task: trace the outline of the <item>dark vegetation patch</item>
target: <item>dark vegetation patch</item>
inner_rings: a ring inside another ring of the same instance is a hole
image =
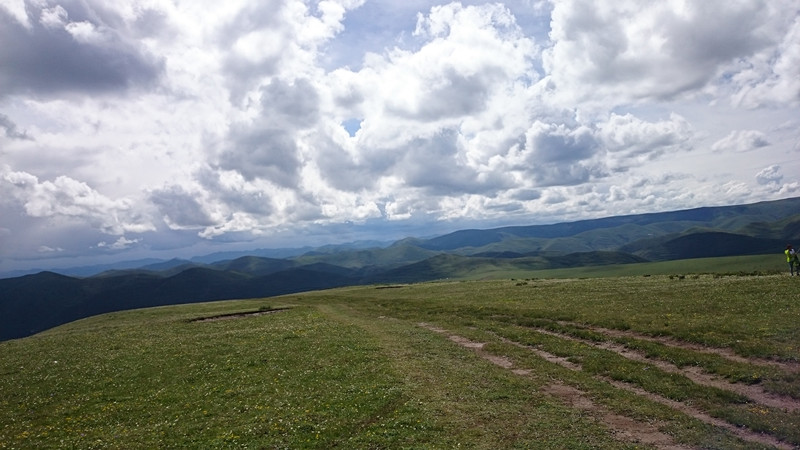
[[[290,309],[291,308],[286,307],[284,308],[260,308],[259,310],[221,314],[191,319],[188,322],[209,322],[222,320],[237,319],[252,317],[276,313]]]

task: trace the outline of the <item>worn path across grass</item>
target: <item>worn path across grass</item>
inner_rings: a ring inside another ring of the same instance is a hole
[[[490,285],[498,290],[492,293],[481,290],[489,285],[473,284],[460,289],[458,283],[427,288],[427,293],[416,298],[419,287],[409,285],[401,303],[392,305],[378,298],[361,306],[397,313],[395,320],[406,320],[442,336],[500,368],[526,379],[541,392],[590,414],[620,441],[666,448],[721,448],[761,446],[790,449],[800,445],[800,365],[798,361],[798,308],[791,298],[779,295],[787,280],[779,277],[721,277],[707,276],[688,279],[614,279],[615,286],[597,280],[546,281],[538,280]],[[496,300],[482,303],[481,297]]]
[[[346,288],[260,300],[222,302],[123,312],[87,319],[28,338],[0,344],[0,448],[459,448],[792,448],[800,446],[800,328],[800,305],[784,292],[794,286],[788,277],[697,277],[644,277],[585,280],[521,280],[433,283],[406,286]]]

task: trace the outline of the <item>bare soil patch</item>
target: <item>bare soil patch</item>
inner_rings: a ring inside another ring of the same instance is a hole
[[[701,344],[688,342],[665,336],[652,336],[625,330],[611,329],[595,326],[561,321],[561,324],[572,326],[576,326],[611,337],[632,338],[642,340],[704,353],[714,354],[735,362],[752,364],[755,365],[775,367],[788,372],[800,372],[800,363],[797,363],[764,358],[750,358],[739,355],[730,349],[706,346]]]
[[[587,411],[618,434],[621,440],[648,444],[665,449],[682,449],[689,448],[678,444],[668,435],[660,431],[655,424],[645,423],[615,413],[595,403],[584,393],[576,388],[559,383],[554,383],[544,388],[545,392],[558,398],[573,407]],[[654,394],[631,384],[597,376],[596,378],[623,390],[631,392],[674,409],[703,422],[726,430],[746,441],[772,446],[781,449],[790,449],[794,447],[771,436],[734,425],[710,415],[689,405]],[[480,356],[523,377],[531,371],[515,368],[511,360],[504,356],[493,355],[483,350],[485,343],[478,343],[457,335],[449,334],[447,330],[427,323],[420,323],[419,326],[440,334],[446,334],[450,340],[466,348],[472,349]],[[493,333],[502,341],[528,350],[547,361],[575,371],[582,370],[580,365],[537,348],[504,338]],[[695,369],[687,370],[673,366],[669,369],[685,375],[697,383],[688,374],[705,382],[714,382],[730,390],[731,383],[709,380],[709,375],[693,373]],[[605,348],[612,351],[620,351],[624,357],[644,358],[629,349],[609,343]],[[797,407],[797,401],[793,399],[771,399],[767,402],[786,402],[786,409],[793,409]],[[565,339],[580,340],[574,337],[537,329],[539,331]],[[748,391],[753,397],[766,396],[773,396],[762,392]],[[649,364],[655,362],[644,357]],[[600,344],[592,343],[599,348]],[[738,387],[749,387],[744,384]]]
[[[246,312],[230,313],[192,319],[189,322],[210,322],[223,320],[238,319],[266,315],[288,310],[290,308],[274,308],[276,309],[251,311]]]
[[[593,402],[584,392],[574,387],[559,383],[555,383],[544,387],[543,391],[559,399],[566,404],[572,407],[589,413],[615,432],[621,440],[656,446],[661,449],[672,449],[677,450],[692,448],[675,443],[672,437],[662,432],[653,424],[643,423],[622,415],[611,412]]]
[[[642,352],[630,349],[623,345],[610,342],[597,342],[586,340],[563,334],[536,328],[537,332],[585,344],[616,353],[628,359],[649,364],[665,372],[677,374],[687,377],[696,384],[713,387],[733,392],[743,396],[757,403],[774,408],[791,411],[800,410],[800,401],[791,397],[781,396],[765,391],[760,385],[751,384],[734,383],[703,371],[700,367],[693,366],[680,368],[666,361],[649,358]]]
[[[674,450],[682,450],[690,448],[676,444],[672,437],[662,432],[653,424],[637,421],[631,418],[614,413],[591,401],[586,394],[576,388],[558,383],[546,386],[542,391],[557,398],[570,406],[590,413],[594,417],[614,432],[621,441],[648,444],[660,448]],[[517,375],[526,376],[530,374],[530,370],[515,368],[513,363],[508,357],[491,354],[483,350],[485,343],[479,343],[457,335],[450,334],[444,329],[425,323],[420,323],[419,326],[441,334],[448,334],[448,339],[466,348],[473,349],[481,357],[505,369],[509,369]],[[560,364],[565,363],[575,368],[573,364],[556,356],[537,352],[541,356],[547,355],[549,360]]]

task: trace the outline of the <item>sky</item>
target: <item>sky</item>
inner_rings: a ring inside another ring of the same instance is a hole
[[[389,241],[409,236],[432,236],[461,229],[552,223],[611,216],[758,202],[800,196],[800,4],[795,0],[551,0],[479,1],[357,0],[0,0],[0,271],[76,265],[126,259],[188,257],[217,251],[310,246],[365,240]]]

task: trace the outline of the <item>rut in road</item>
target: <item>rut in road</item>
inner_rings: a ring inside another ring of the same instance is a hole
[[[656,425],[621,416],[591,401],[587,394],[574,387],[555,382],[542,389],[547,393],[574,407],[591,412],[603,423],[618,434],[621,440],[651,444],[659,448],[676,449],[690,448],[677,443],[668,435],[660,431]],[[601,376],[593,377],[608,383],[619,389],[628,391],[674,409],[703,422],[726,430],[743,440],[775,447],[781,449],[793,449],[793,446],[772,436],[734,425],[689,405],[654,394],[631,384],[614,380]],[[475,342],[428,323],[420,323],[419,326],[441,334],[447,335],[450,340],[465,348],[474,350],[478,355],[496,365],[522,376],[529,375],[529,370],[516,368],[512,360],[505,356],[493,354],[484,350],[485,343]],[[490,332],[503,342],[527,349],[547,361],[574,371],[581,371],[581,366],[563,357],[502,337]],[[690,370],[664,366],[662,370],[683,373],[690,373],[694,378],[686,376],[699,384],[713,385],[720,389],[730,388],[731,383],[722,383],[706,375],[694,373]],[[775,399],[761,391],[754,389],[746,397],[769,398],[767,402],[779,402],[787,409],[798,409],[797,401],[793,399]],[[598,348],[615,352],[623,356],[638,360],[642,355],[631,353],[622,346],[615,346],[605,343],[594,345]],[[536,330],[559,338],[582,341],[571,336],[567,336],[545,330]]]
[[[760,404],[783,410],[794,411],[800,410],[800,400],[786,396],[782,396],[765,391],[761,386],[754,384],[733,383],[729,381],[705,372],[701,368],[693,366],[679,367],[666,361],[647,357],[644,352],[633,350],[623,345],[611,342],[597,342],[547,330],[538,328],[534,328],[537,332],[581,343],[605,350],[611,351],[631,360],[650,364],[666,372],[682,375],[688,378],[696,384],[713,387],[734,392]]]

